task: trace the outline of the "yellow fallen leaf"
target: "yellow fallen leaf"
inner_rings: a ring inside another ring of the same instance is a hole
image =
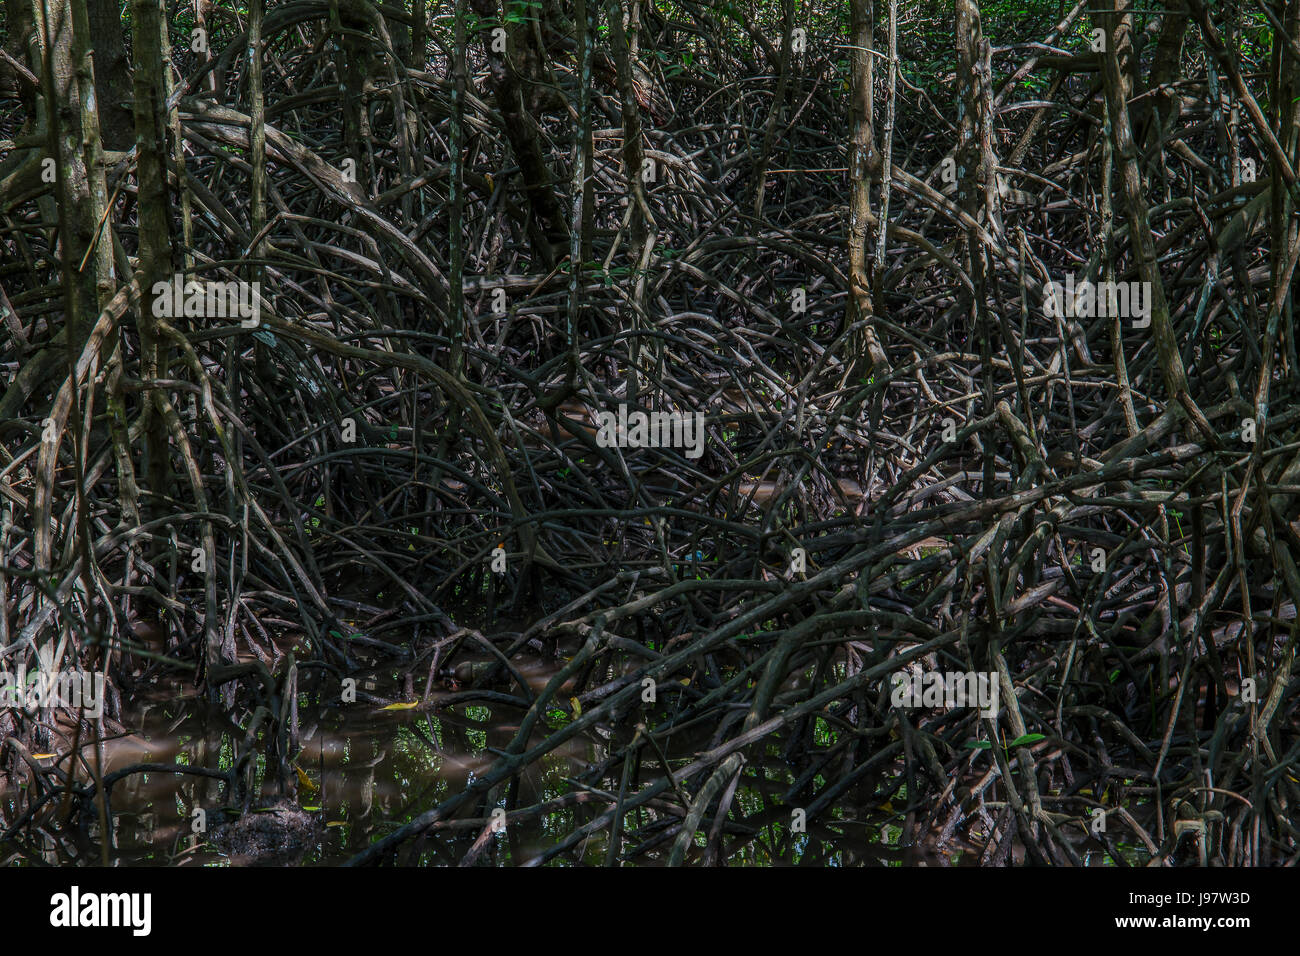
[[[48,759],[53,758],[58,755],[54,753],[36,753],[31,755],[35,759]]]
[[[330,821],[326,823],[327,828],[338,827],[346,826],[348,822],[344,821]]]
[[[418,707],[420,702],[397,702],[380,708],[381,711],[401,711],[410,710]]]
[[[685,686],[689,686],[692,681],[688,678],[684,678],[680,680],[681,684]]]
[[[293,767],[298,778],[299,786],[309,793],[313,793],[319,790],[319,786],[313,782],[301,768],[294,764]]]
[[[575,718],[581,716],[582,708],[577,696],[570,698],[570,703],[573,711],[573,715]]]

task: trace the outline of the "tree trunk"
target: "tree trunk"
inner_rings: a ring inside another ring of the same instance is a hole
[[[264,14],[264,0],[250,0],[249,11],[248,51],[249,55],[250,151],[249,160],[251,167],[250,234],[253,238],[253,246],[250,252],[253,259],[261,259],[265,242],[257,237],[266,223],[266,145],[263,79],[262,29]],[[259,263],[254,265],[250,278],[255,281],[260,279],[264,267]]]
[[[132,82],[127,69],[127,60],[119,0],[87,0],[91,44],[94,52],[95,95],[103,146],[108,149],[118,151],[129,150],[134,140],[135,131],[130,103]]]
[[[1291,50],[1300,43],[1300,0],[1290,0],[1285,5],[1282,17],[1284,37],[1275,39],[1273,46],[1278,63],[1276,76],[1277,92],[1272,98],[1277,110],[1277,136],[1283,152],[1294,170],[1300,163],[1300,59]],[[1283,184],[1284,178],[1280,168],[1275,161],[1271,169],[1271,221],[1270,268],[1273,288],[1281,288],[1287,271],[1291,251],[1300,239],[1300,226],[1295,219],[1293,198]],[[1294,375],[1297,358],[1294,328],[1293,296],[1288,293],[1283,302],[1282,313],[1287,363]]]
[[[632,44],[623,23],[623,12],[619,0],[606,0],[606,14],[609,25],[611,47],[620,99],[623,127],[623,163],[627,182],[628,222],[629,235],[628,258],[633,289],[632,296],[634,333],[630,343],[629,379],[626,394],[629,402],[635,402],[639,391],[638,377],[642,367],[641,357],[643,345],[635,330],[649,326],[646,305],[646,269],[653,250],[656,226],[645,192],[641,171],[643,163],[642,128],[632,69]],[[656,340],[652,339],[650,347],[654,352],[656,365],[659,352]]]
[[[427,12],[425,0],[413,0],[412,7],[413,20],[410,33],[411,37],[411,57],[410,64],[411,68],[417,71],[425,71],[427,64],[426,50],[427,44],[427,30],[426,26]]]
[[[778,81],[768,117],[759,155],[754,173],[753,217],[761,219],[765,190],[767,169],[777,128],[783,117],[789,79],[795,8],[795,0],[783,0],[782,37],[778,65]]]
[[[1139,101],[1134,121],[1148,147],[1162,141],[1176,123],[1181,112],[1181,99],[1170,86],[1180,78],[1181,53],[1189,18],[1184,0],[1164,0],[1167,9],[1162,23],[1149,77],[1151,95]]]
[[[997,234],[996,173],[992,144],[991,50],[987,40],[983,38],[979,10],[973,0],[955,0],[955,28],[958,66],[957,79],[960,109],[957,156],[957,203],[974,223],[982,222],[988,231]],[[984,385],[984,414],[992,412],[994,407],[991,326],[988,304],[987,261],[986,247],[977,230],[971,226],[964,237],[965,266],[971,278],[972,292],[962,291],[963,316],[967,323],[967,336],[973,330],[979,337]],[[987,497],[993,494],[994,450],[990,442],[984,440],[983,494]]]
[[[464,199],[464,102],[467,80],[466,67],[465,0],[454,0],[454,45],[452,56],[450,166],[449,170],[450,212],[449,236],[450,242],[450,291],[448,308],[450,325],[451,353],[451,373],[458,376],[463,369],[465,318],[463,289],[464,267],[464,228],[463,221]]]
[[[59,207],[60,249],[68,300],[65,306],[69,347],[79,353],[99,313],[116,290],[110,239],[99,234],[108,202],[95,102],[93,65],[87,35],[75,35],[73,0],[44,0],[35,4],[37,28],[44,47],[43,87],[48,113],[49,158],[54,159]],[[48,13],[49,21],[43,23],[42,6]],[[82,21],[88,35],[90,26]]]
[[[1133,139],[1127,96],[1127,85],[1120,68],[1121,49],[1131,46],[1131,14],[1127,13],[1129,0],[1114,0],[1114,10],[1094,13],[1094,20],[1105,32],[1105,50],[1101,55],[1104,85],[1111,122],[1111,136],[1117,165],[1122,180],[1133,255],[1141,281],[1150,283],[1150,321],[1169,402],[1176,402],[1180,394],[1185,395],[1187,386],[1185,370],[1172,329],[1167,301],[1157,262],[1154,239],[1150,227],[1144,184],[1137,159],[1137,150]]]
[[[534,252],[544,268],[549,269],[555,265],[557,251],[566,247],[568,233],[565,216],[553,187],[555,179],[545,159],[540,137],[540,128],[525,104],[525,90],[521,79],[532,89],[545,82],[540,67],[541,52],[537,49],[530,23],[508,29],[507,49],[504,54],[492,50],[493,26],[501,21],[496,0],[473,0],[474,10],[485,23],[482,29],[490,72],[489,85],[502,116],[504,131],[519,166],[530,211],[529,224],[530,242]]]
[[[872,177],[880,163],[874,144],[873,121],[873,11],[869,0],[851,0],[851,136],[849,144],[850,207],[849,236],[850,295],[847,314],[851,323],[866,321],[865,329],[856,337],[859,345],[854,352],[859,356],[865,351],[867,371],[886,370],[888,362],[873,325],[874,311],[871,298],[871,280],[868,272],[867,237],[870,215],[870,194]],[[883,222],[877,228],[887,228]]]
[[[591,129],[592,38],[586,0],[576,0],[575,13],[578,71],[573,107],[577,115],[573,140],[570,195],[572,232],[570,238],[569,285],[567,319],[567,345],[576,363],[584,289],[584,265],[589,252],[590,203],[589,176],[592,150]]]
[[[166,94],[162,36],[164,11],[163,0],[132,0],[134,113],[137,149],[139,261],[138,276],[142,294],[139,312],[139,325],[142,353],[142,378],[167,378],[168,355],[157,334],[157,320],[153,317],[151,290],[156,282],[168,280],[173,272],[170,205],[167,185]],[[166,425],[160,406],[151,401],[146,411],[145,458],[148,487],[157,496],[167,496],[170,485],[170,455]]]

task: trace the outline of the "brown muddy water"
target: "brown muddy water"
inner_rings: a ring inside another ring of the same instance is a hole
[[[300,752],[284,781],[258,757],[248,811],[229,805],[222,780],[164,772],[133,773],[112,788],[110,861],[115,865],[153,866],[336,865],[457,792],[489,768],[517,733],[523,709],[497,703],[442,703],[453,691],[435,688],[424,703],[397,710],[363,699],[417,700],[422,696],[396,668],[358,677],[362,700],[345,706],[304,692],[299,699]],[[773,736],[761,755],[753,748],[743,770],[725,832],[724,851],[727,865],[898,866],[976,866],[983,849],[950,834],[941,847],[936,834],[919,845],[903,846],[905,788],[881,804],[873,793],[858,791],[806,826],[808,833],[791,834],[789,805],[782,800],[795,777],[784,755],[789,742]],[[178,764],[228,771],[244,734],[193,696],[190,685],[153,686],[121,722],[133,732],[105,742],[103,774],[141,763]],[[525,807],[571,795],[571,804],[510,825],[478,860],[479,865],[529,865],[568,833],[602,813],[608,803],[574,779],[606,757],[609,743],[598,730],[560,747],[519,776],[513,806]],[[455,866],[483,832],[485,822],[468,806],[402,854],[400,863]],[[655,866],[668,860],[680,812],[630,812],[625,823],[622,864]],[[13,862],[99,865],[98,824],[55,841],[39,836]],[[549,861],[553,865],[604,865],[609,848],[603,831],[573,851]],[[670,765],[688,762],[709,743],[705,736],[669,738],[664,747]],[[535,692],[541,690],[559,665],[541,659],[518,668]],[[540,740],[570,717],[556,708],[538,722],[533,740]],[[6,818],[15,818],[14,795],[0,792]],[[705,863],[702,832],[688,862]],[[653,757],[643,769],[646,779],[660,775]],[[1106,865],[1103,853],[1089,854],[1089,865]],[[605,779],[599,786],[617,789],[618,781]],[[492,795],[504,805],[503,788]]]

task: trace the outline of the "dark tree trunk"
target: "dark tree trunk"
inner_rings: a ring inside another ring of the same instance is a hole
[[[511,37],[505,54],[491,51],[492,27],[501,21],[496,0],[473,0],[473,9],[487,24],[482,33],[487,48],[490,71],[489,85],[502,116],[504,130],[519,165],[530,212],[530,241],[539,260],[548,270],[555,264],[557,251],[566,245],[568,236],[565,216],[554,189],[554,176],[544,157],[539,127],[525,100],[526,91],[543,88],[542,53],[536,46],[532,30],[514,24],[506,28]]]
[[[93,52],[95,80],[95,94],[100,125],[101,139],[105,149],[120,151],[129,150],[134,142],[134,122],[131,105],[131,80],[127,66],[127,58],[118,0],[88,0],[87,9],[91,33],[90,40]]]
[[[164,78],[164,25],[162,0],[133,0],[134,116],[138,146],[137,159],[140,287],[144,294],[139,312],[144,378],[166,378],[168,366],[167,352],[159,337],[148,294],[155,282],[167,280],[172,273],[171,217],[167,184],[166,98]],[[162,408],[150,404],[145,431],[146,473],[154,495],[166,495],[170,487],[170,466],[167,430]]]

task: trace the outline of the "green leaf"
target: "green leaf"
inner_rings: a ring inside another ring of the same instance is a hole
[[[991,749],[992,745],[991,741],[967,741],[964,745],[967,749],[982,750]]]
[[[1037,742],[1047,738],[1044,734],[1030,733],[1021,736],[1012,741],[1007,745],[1008,749]]]

